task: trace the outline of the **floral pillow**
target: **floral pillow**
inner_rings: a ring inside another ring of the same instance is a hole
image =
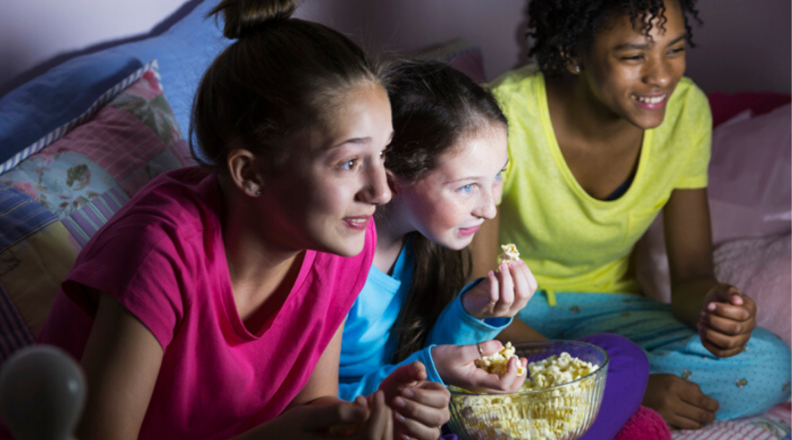
[[[118,87],[118,92],[98,109],[87,109],[95,114],[69,131],[59,130],[47,137],[49,141],[42,149],[19,163],[12,169],[0,175],[0,362],[17,349],[32,343],[46,318],[60,283],[71,268],[77,255],[93,234],[143,186],[160,173],[192,164],[188,147],[180,132],[158,80],[157,65],[155,60],[124,80],[128,87]]]

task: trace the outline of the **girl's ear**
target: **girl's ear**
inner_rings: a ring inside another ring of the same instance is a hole
[[[583,63],[580,56],[572,57],[568,56],[568,55],[565,51],[561,51],[561,55],[566,61],[566,69],[574,75],[579,75],[583,68]]]
[[[582,66],[579,60],[569,60],[567,63],[567,70],[574,75],[579,75],[582,70]]]
[[[409,181],[396,175],[392,172],[386,168],[386,174],[389,187],[394,198],[402,192],[406,188],[412,185],[412,182]]]
[[[393,196],[397,195],[401,189],[401,185],[398,182],[399,178],[390,170],[386,169],[387,182]]]
[[[256,157],[248,150],[239,148],[232,151],[228,156],[227,163],[231,179],[239,190],[251,197],[256,197],[260,195],[263,187],[263,179],[257,168]]]

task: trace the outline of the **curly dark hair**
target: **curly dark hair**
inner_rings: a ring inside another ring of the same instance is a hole
[[[540,69],[547,76],[559,75],[564,71],[570,60],[575,60],[591,46],[597,33],[613,19],[624,14],[629,15],[634,26],[649,21],[649,25],[645,30],[647,36],[652,28],[651,21],[658,17],[660,29],[667,22],[664,0],[531,0],[528,7],[528,29],[525,36],[534,40],[528,56],[535,56]],[[704,23],[698,18],[698,11],[695,7],[696,0],[678,0],[684,18],[688,44],[692,45],[692,29],[687,16],[692,16],[699,25]]]

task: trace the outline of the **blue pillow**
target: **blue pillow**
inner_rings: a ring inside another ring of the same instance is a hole
[[[204,0],[191,12],[168,30],[158,36],[109,48],[95,53],[74,58],[29,81],[0,99],[0,164],[4,163],[41,139],[83,114],[106,92],[129,75],[153,59],[158,59],[162,86],[182,133],[188,133],[190,112],[193,96],[203,73],[216,56],[230,43],[223,35],[215,20],[204,18],[219,0]]]

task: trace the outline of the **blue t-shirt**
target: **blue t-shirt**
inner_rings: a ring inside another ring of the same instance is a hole
[[[426,365],[429,380],[444,384],[435,367],[430,348],[440,344],[472,344],[492,339],[511,323],[511,319],[499,318],[480,320],[467,313],[461,303],[462,294],[476,284],[479,280],[469,283],[442,312],[429,334],[424,348],[397,364],[390,364],[390,360],[397,347],[398,335],[394,328],[400,310],[409,291],[415,263],[412,248],[412,240],[408,238],[398,257],[391,276],[372,266],[365,285],[347,316],[343,334],[339,373],[339,398],[346,400],[352,400],[359,395],[367,395],[376,391],[381,381],[397,368],[417,360]]]

